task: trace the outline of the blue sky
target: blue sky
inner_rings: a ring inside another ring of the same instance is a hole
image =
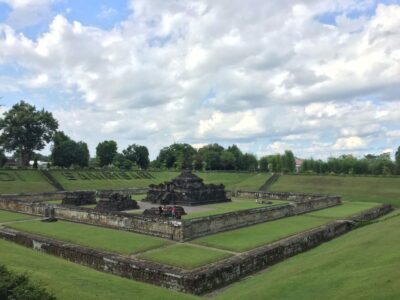
[[[400,0],[301,1],[285,0],[281,2],[260,0],[241,1],[181,0],[78,1],[72,0],[0,0],[0,105],[3,112],[22,99],[51,111],[60,120],[60,128],[73,138],[88,142],[92,155],[98,142],[107,139],[117,140],[120,151],[132,142],[149,146],[152,159],[156,156],[160,148],[174,142],[186,142],[198,147],[208,143],[237,144],[244,150],[260,156],[292,149],[297,156],[325,158],[331,155],[378,153],[395,150],[400,144],[400,52]]]

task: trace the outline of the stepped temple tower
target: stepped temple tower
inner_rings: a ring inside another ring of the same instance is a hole
[[[204,184],[202,179],[195,175],[189,170],[184,170],[180,175],[169,182],[167,182],[157,185],[149,185],[150,190],[148,191],[147,196],[143,201],[164,205],[175,205],[192,206],[232,201],[226,197],[225,188],[223,184],[218,185],[212,184]]]

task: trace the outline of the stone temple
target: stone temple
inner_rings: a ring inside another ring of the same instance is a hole
[[[147,196],[143,201],[164,205],[175,205],[192,206],[232,201],[226,196],[225,188],[223,184],[218,185],[210,184],[204,184],[202,179],[195,175],[189,170],[184,170],[180,175],[169,182],[167,182],[157,185],[149,185],[150,190],[148,191]]]

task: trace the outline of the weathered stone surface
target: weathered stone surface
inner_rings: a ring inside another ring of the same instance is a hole
[[[96,192],[94,191],[77,191],[73,192],[67,192],[65,195],[64,199],[62,200],[62,204],[67,205],[73,205],[78,206],[96,204]]]
[[[158,185],[150,185],[150,190],[148,191],[146,199],[142,200],[145,201],[165,205],[178,205],[191,206],[208,204],[213,203],[226,202],[230,201],[226,195],[224,185],[204,184],[202,179],[195,175],[189,170],[185,170],[177,177],[170,182],[166,182]]]
[[[139,209],[139,207],[136,201],[131,199],[130,195],[126,195],[118,193],[111,193],[107,195],[107,198],[100,199],[98,203],[95,208],[96,211],[103,212],[120,211],[134,209]]]
[[[161,206],[159,207],[153,207],[149,209],[144,210],[143,215],[147,217],[164,218],[166,218],[173,217],[173,216],[163,210],[163,207],[162,207]],[[179,206],[175,206],[177,215],[181,216],[186,215],[186,213],[183,207]],[[169,208],[172,210],[172,207]],[[160,211],[160,207],[162,208]]]

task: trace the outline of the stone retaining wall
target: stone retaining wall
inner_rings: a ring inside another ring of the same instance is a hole
[[[333,195],[315,194],[303,193],[281,192],[270,192],[256,191],[258,192],[252,191],[243,191],[240,190],[236,191],[230,191],[232,197],[236,197],[251,198],[258,199],[279,200],[298,201],[303,202],[301,201],[315,200],[320,198],[327,199],[340,199],[340,196]]]
[[[194,238],[225,231],[282,218],[322,209],[334,206],[341,204],[340,197],[329,197],[327,198],[316,198],[315,200],[311,200],[300,202],[294,202],[290,204],[277,205],[238,211],[217,215],[214,215],[185,221],[184,233],[183,234],[186,241]]]
[[[59,205],[36,202],[30,202],[11,199],[0,199],[0,209],[15,211],[29,214],[47,216],[51,207],[52,216],[60,219],[130,231],[156,236],[182,242],[190,240],[198,237],[268,221],[304,213],[329,207],[341,204],[340,197],[327,198],[317,198],[313,200],[299,201],[288,204],[251,209],[216,215],[189,220],[175,220],[160,218],[154,218],[141,215],[137,215],[120,212],[113,212],[107,213],[94,211],[93,209],[73,206]]]
[[[351,220],[336,221],[247,252],[191,271],[183,270],[178,268],[127,257],[84,247],[9,229],[0,229],[0,238],[14,242],[29,248],[66,259],[73,262],[88,266],[97,270],[110,273],[124,277],[141,281],[180,291],[199,295],[209,292],[227,285],[253,273],[259,271],[299,253],[304,252],[351,230],[357,225],[357,219]],[[366,221],[380,216],[392,210],[391,205],[382,205],[359,214],[357,218]]]
[[[7,194],[0,194],[0,199],[18,200],[22,200],[32,202],[42,202],[54,200],[62,200],[65,196],[68,191],[58,191],[60,192],[55,192],[33,193],[29,193]],[[131,188],[127,189],[103,190],[99,190],[96,192],[103,193],[110,193],[117,192],[126,195],[145,194],[148,190],[148,188]],[[90,191],[95,191],[93,190],[87,190]],[[76,191],[79,192],[81,191]]]

